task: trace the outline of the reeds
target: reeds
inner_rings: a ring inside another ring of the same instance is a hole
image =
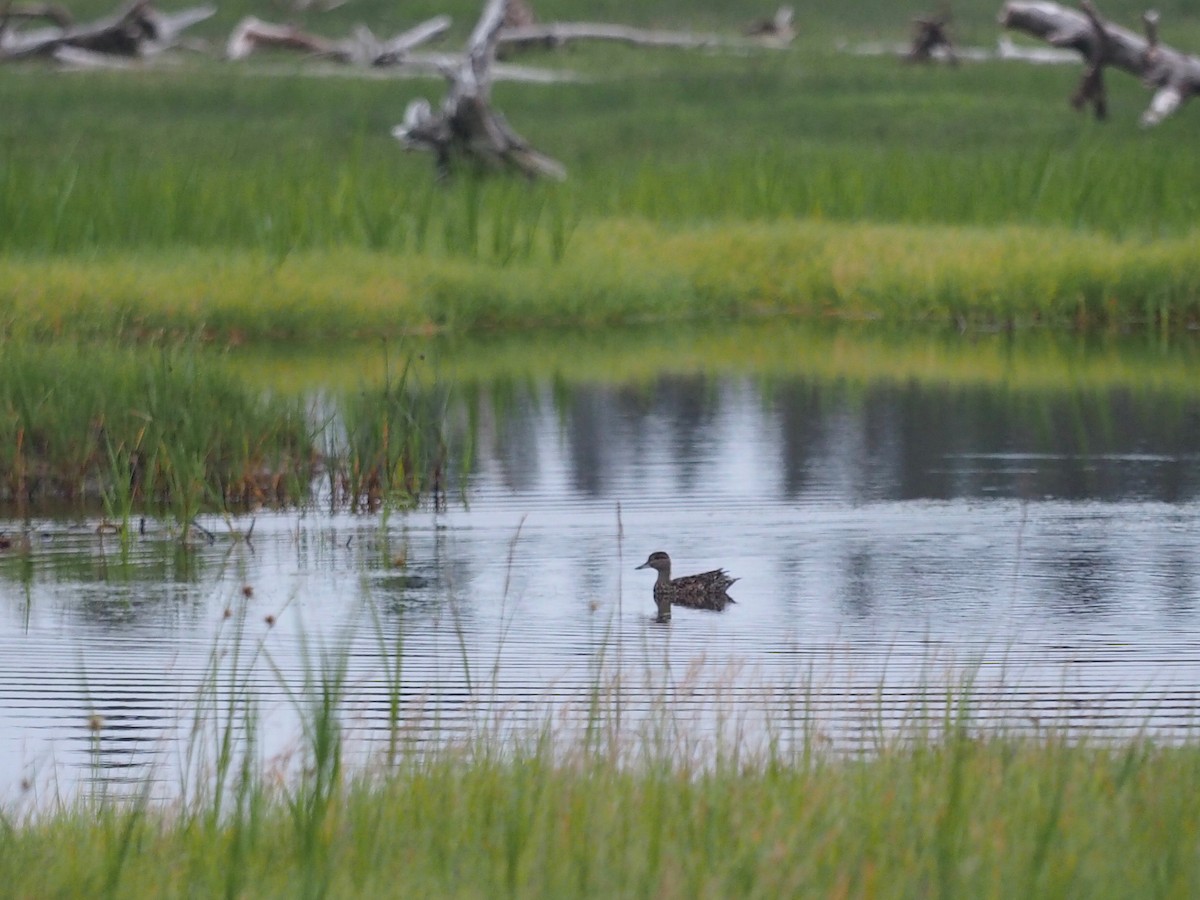
[[[307,484],[314,464],[309,425],[300,402],[245,389],[230,376],[192,354],[176,349],[129,350],[64,344],[34,345],[6,342],[0,352],[0,472],[7,473],[3,499],[19,508],[49,499],[80,504],[102,498],[110,512],[126,518],[134,507],[176,508],[181,525],[191,521],[201,501],[226,509],[268,498],[285,498],[296,483]]]
[[[328,466],[332,503],[358,510],[413,507],[427,496],[435,507],[445,504],[450,478],[450,444],[447,430],[450,413],[450,390],[445,383],[424,384],[411,355],[393,371],[393,361],[385,359],[383,383],[346,394],[338,405],[338,421],[328,431],[326,458],[333,463]]]
[[[257,255],[193,252],[147,262],[132,270],[123,262],[0,260],[0,328],[25,338],[93,338],[118,335],[134,341],[149,334],[203,334],[212,341],[310,343],[443,332],[461,334],[548,327],[594,327],[636,323],[794,317],[962,327],[1035,326],[1088,330],[1133,328],[1175,334],[1200,321],[1200,272],[1191,235],[1148,241],[1025,226],[996,229],[805,222],[725,223],[668,232],[639,219],[578,226],[562,266],[517,261],[500,268],[490,262],[387,255],[357,250],[295,252],[277,265]],[[120,299],[99,303],[95,295],[111,291]]]
[[[98,804],[8,817],[0,874],[15,895],[64,895],[104,885],[113,893],[164,896],[227,891],[264,896],[344,896],[378,892],[448,896],[860,896],[1191,896],[1200,880],[1194,845],[1200,822],[1192,798],[1200,783],[1200,753],[1195,746],[1158,746],[1146,739],[1108,745],[1058,736],[972,735],[967,716],[911,742],[890,744],[862,757],[815,752],[800,757],[780,749],[717,753],[698,763],[693,748],[661,739],[665,731],[627,736],[626,756],[583,750],[546,730],[501,750],[488,740],[406,753],[384,771],[348,772],[332,747],[285,789],[251,776],[244,801],[208,819],[112,798]],[[343,739],[335,724],[320,731],[336,742]],[[322,738],[309,734],[314,753]]]
[[[0,500],[22,515],[49,504],[88,509],[99,505],[127,539],[135,510],[170,517],[185,536],[202,510],[245,511],[260,505],[291,506],[309,503],[322,473],[333,487],[331,503],[356,509],[376,509],[383,503],[411,507],[427,496],[443,504],[451,485],[448,388],[442,383],[420,384],[406,360],[395,378],[335,400],[332,413],[320,420],[305,395],[246,386],[210,352],[187,346],[122,348],[62,344],[29,345],[8,342],[0,346]],[[470,467],[470,440],[464,440],[456,458]]]

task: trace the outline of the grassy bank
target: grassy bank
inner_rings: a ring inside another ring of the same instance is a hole
[[[387,134],[412,96],[439,96],[441,84],[315,78],[283,66],[273,73],[212,65],[176,72],[98,74],[82,79],[18,69],[0,81],[0,99],[12,114],[0,128],[0,327],[14,336],[207,331],[220,340],[317,340],[445,330],[458,332],[776,315],[1083,326],[1192,324],[1200,304],[1194,255],[1200,162],[1190,153],[1191,110],[1150,133],[1132,127],[1147,96],[1131,78],[1113,83],[1113,121],[1100,126],[1063,109],[1075,70],[1002,63],[927,69],[809,49],[749,57],[688,55],[608,47],[549,57],[546,64],[579,70],[588,80],[555,86],[499,85],[496,99],[525,135],[569,166],[567,184],[531,186],[505,177],[434,185],[429,159],[403,155]]]
[[[758,757],[719,754],[701,765],[687,752],[653,743],[635,764],[621,764],[600,750],[565,749],[548,738],[509,753],[482,746],[403,759],[378,777],[346,776],[335,763],[286,791],[257,782],[239,788],[240,801],[221,817],[208,807],[161,811],[113,800],[71,805],[46,816],[6,815],[0,874],[13,896],[113,895],[302,897],[383,895],[564,897],[587,896],[720,897],[728,896],[1087,897],[1193,896],[1200,885],[1195,847],[1200,821],[1193,798],[1200,785],[1200,750],[1137,742],[1121,747],[1088,746],[1054,738],[971,738],[953,728],[948,735],[858,759],[773,753]]]
[[[573,327],[778,316],[954,325],[1046,325],[1080,328],[1133,326],[1175,328],[1200,322],[1200,267],[1192,234],[1152,241],[1031,227],[978,228],[864,225],[812,222],[729,223],[666,232],[646,220],[623,220],[579,227],[561,261],[527,260],[502,264],[477,256],[397,254],[357,249],[294,252],[282,257],[236,251],[190,250],[174,253],[52,258],[0,257],[0,328],[11,337],[83,337],[203,333],[217,342],[274,341],[316,342],[419,334],[509,331],[542,326]]]

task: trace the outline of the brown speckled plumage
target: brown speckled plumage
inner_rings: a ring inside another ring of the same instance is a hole
[[[722,611],[727,604],[736,602],[727,594],[727,590],[737,579],[730,576],[722,569],[671,579],[670,574],[671,561],[668,554],[657,550],[637,569],[652,568],[659,574],[652,592],[658,609],[657,622],[670,622],[672,605],[715,611]]]

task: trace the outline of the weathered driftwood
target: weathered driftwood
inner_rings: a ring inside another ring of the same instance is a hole
[[[66,28],[46,28],[28,31],[0,33],[0,59],[17,59],[35,57],[49,57],[84,65],[86,60],[114,56],[131,58],[152,56],[178,44],[185,29],[212,16],[217,10],[212,6],[196,6],[174,13],[162,13],[146,0],[139,0],[116,14],[93,23]]]
[[[783,5],[771,18],[755,20],[743,30],[743,37],[643,28],[604,22],[560,22],[538,23],[531,16],[508,14],[497,39],[499,46],[505,50],[539,47],[557,48],[576,41],[611,41],[646,47],[673,47],[689,49],[742,48],[759,46],[782,47],[790,43],[795,34],[793,8]],[[510,6],[520,0],[510,0]]]
[[[1140,118],[1144,126],[1156,125],[1177,110],[1182,103],[1200,90],[1200,58],[1186,54],[1158,42],[1158,14],[1149,12],[1143,16],[1144,36],[1102,19],[1095,7],[1089,2],[1082,3],[1079,11],[1051,2],[1007,2],[1001,11],[1000,21],[1005,27],[1031,35],[1059,48],[1068,48],[1082,55],[1087,67],[1071,102],[1077,109],[1090,104],[1098,119],[1107,115],[1107,101],[1102,69],[1112,66],[1135,75],[1155,91],[1149,107]]]
[[[292,0],[288,5],[289,10],[294,13],[300,13],[312,11],[325,12],[330,12],[345,5],[350,0]]]
[[[551,47],[556,48],[571,42],[586,40],[611,41],[649,47],[710,48],[748,45],[746,41],[713,34],[704,34],[639,28],[611,23],[581,22],[554,22],[502,29],[498,35],[498,42],[507,48]]]
[[[233,60],[243,59],[259,48],[266,47],[297,50],[342,62],[362,65],[387,66],[401,64],[413,49],[444,34],[451,25],[450,16],[441,15],[425,21],[385,41],[380,40],[365,26],[358,26],[348,38],[335,40],[301,30],[293,26],[266,22],[253,17],[246,17],[236,25],[227,42],[225,52],[226,57]]]
[[[464,55],[457,66],[444,72],[451,84],[440,108],[436,114],[427,100],[421,99],[410,102],[405,112],[403,123],[393,129],[392,134],[407,149],[434,152],[439,177],[448,175],[453,161],[459,157],[487,164],[511,167],[529,177],[565,178],[565,169],[561,164],[535,150],[509,126],[503,116],[491,106],[490,97],[497,42],[504,20],[508,0],[487,0],[483,12],[468,41]]]
[[[1079,58],[1077,52],[1049,47],[1040,47],[1019,45],[1006,35],[1000,35],[994,48],[960,45],[955,47],[955,56],[960,62],[1015,61],[1039,64],[1076,64]],[[911,50],[911,43],[889,42],[872,42],[855,44],[842,41],[835,44],[837,51],[859,56],[894,56],[907,59]],[[934,58],[943,58],[943,52],[935,49]]]

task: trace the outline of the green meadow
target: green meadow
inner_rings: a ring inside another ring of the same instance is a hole
[[[563,161],[571,174],[565,184],[538,184],[462,171],[448,185],[435,184],[431,160],[404,153],[388,134],[411,98],[441,96],[438,81],[321,77],[329,68],[277,54],[235,65],[196,61],[144,73],[51,73],[40,67],[8,67],[0,80],[0,99],[8,113],[0,131],[0,329],[17,337],[82,337],[204,332],[218,341],[312,341],[332,336],[395,335],[767,316],[877,319],[897,324],[1184,328],[1197,320],[1196,230],[1200,162],[1188,150],[1198,126],[1190,108],[1151,132],[1135,125],[1149,94],[1131,78],[1112,75],[1112,120],[1099,124],[1065,107],[1079,67],[996,62],[924,67],[834,51],[835,40],[905,39],[908,14],[865,9],[847,22],[820,10],[790,50],[734,54],[587,46],[516,59],[579,77],[557,85],[497,84],[494,101],[533,144]],[[962,38],[990,46],[999,34],[991,5],[960,12]],[[347,17],[376,21],[366,5],[307,23],[330,34],[349,27]],[[716,6],[691,17],[668,5],[655,21],[718,26]],[[1195,21],[1164,10],[1177,35],[1195,34]],[[219,41],[235,16],[232,9],[206,28]],[[543,13],[581,16],[567,4]]]

